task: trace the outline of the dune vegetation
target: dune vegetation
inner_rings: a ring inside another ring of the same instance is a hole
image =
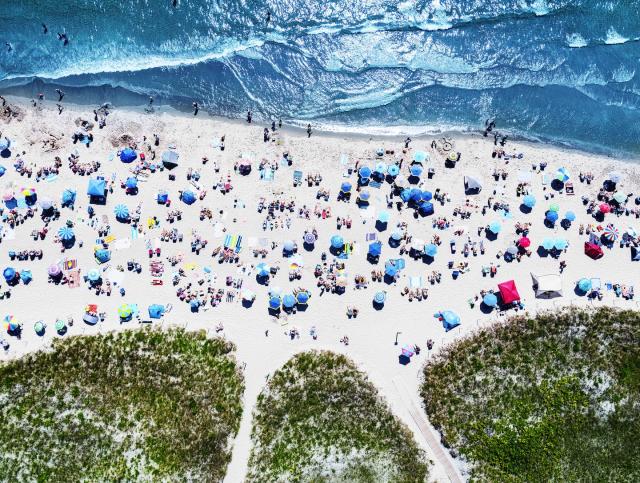
[[[207,339],[204,332],[194,333],[181,330],[164,331],[145,329],[94,336],[73,337],[56,341],[52,350],[37,353],[0,365],[0,403],[2,410],[0,421],[0,474],[5,481],[77,481],[81,477],[87,481],[149,481],[172,480],[221,481],[230,459],[231,442],[239,427],[244,380],[233,356],[234,345],[220,339]]]
[[[595,311],[567,309],[557,313],[544,313],[535,318],[520,316],[479,332],[444,349],[425,366],[421,392],[430,420],[440,432],[445,445],[468,460],[472,478],[487,481],[640,481],[640,453],[637,448],[640,437],[640,313],[603,308]]]
[[[378,482],[383,481],[414,482],[426,481],[429,462],[416,444],[410,431],[392,413],[375,388],[347,357],[330,352],[313,351],[296,355],[274,374],[259,397],[254,413],[252,437],[253,443],[247,480],[253,482],[286,481]]]

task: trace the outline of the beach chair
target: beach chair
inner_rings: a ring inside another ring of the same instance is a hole
[[[574,186],[573,183],[569,182],[565,184],[565,192],[566,194],[571,196],[575,194],[574,190]]]
[[[293,174],[293,186],[296,187],[301,185],[302,183],[303,174],[302,171],[296,170]]]

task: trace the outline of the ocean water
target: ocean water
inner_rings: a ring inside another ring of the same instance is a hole
[[[13,48],[0,47],[0,90],[28,95],[44,90],[51,99],[54,87],[63,85],[70,101],[111,101],[117,104],[142,104],[150,94],[160,102],[186,108],[195,100],[212,113],[240,118],[250,108],[258,119],[281,118],[291,122],[340,125],[341,129],[372,127],[393,132],[407,125],[413,130],[480,129],[487,118],[496,119],[497,127],[518,135],[570,144],[589,149],[640,155],[640,0],[426,0],[397,2],[386,0],[180,0],[174,9],[171,0],[0,0],[0,38]],[[55,33],[67,32],[70,42],[65,48]],[[265,23],[266,11],[271,11],[271,23]],[[42,22],[50,31],[43,35]]]

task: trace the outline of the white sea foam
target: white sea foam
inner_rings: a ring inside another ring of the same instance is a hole
[[[605,43],[609,45],[623,44],[629,41],[630,39],[625,37],[621,35],[612,27],[610,27],[607,32]]]
[[[568,34],[566,38],[567,44],[569,47],[574,48],[579,48],[586,47],[588,44],[586,40],[580,34],[576,33],[571,33],[573,34]]]

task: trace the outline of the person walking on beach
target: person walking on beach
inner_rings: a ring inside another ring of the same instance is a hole
[[[278,128],[281,129],[282,127],[282,120],[280,117],[278,123]]]
[[[408,149],[411,142],[412,141],[410,137],[407,137],[404,142],[405,144],[405,149]]]
[[[65,93],[60,89],[58,88],[54,90],[58,95],[59,97],[58,102],[61,102],[63,99],[65,95]]]
[[[250,110],[248,110],[247,113],[247,123],[251,124],[252,120],[252,114]]]
[[[311,124],[308,124],[307,129],[308,138],[310,138],[312,133],[312,131]]]
[[[61,104],[57,103],[56,106],[57,106],[59,115],[62,114],[63,110],[63,106]]]
[[[276,130],[276,125],[275,121],[272,121],[271,128],[271,129],[274,133]]]
[[[199,106],[197,102],[194,101],[192,104],[192,105],[194,109],[194,116],[196,116],[197,115],[199,110]]]

